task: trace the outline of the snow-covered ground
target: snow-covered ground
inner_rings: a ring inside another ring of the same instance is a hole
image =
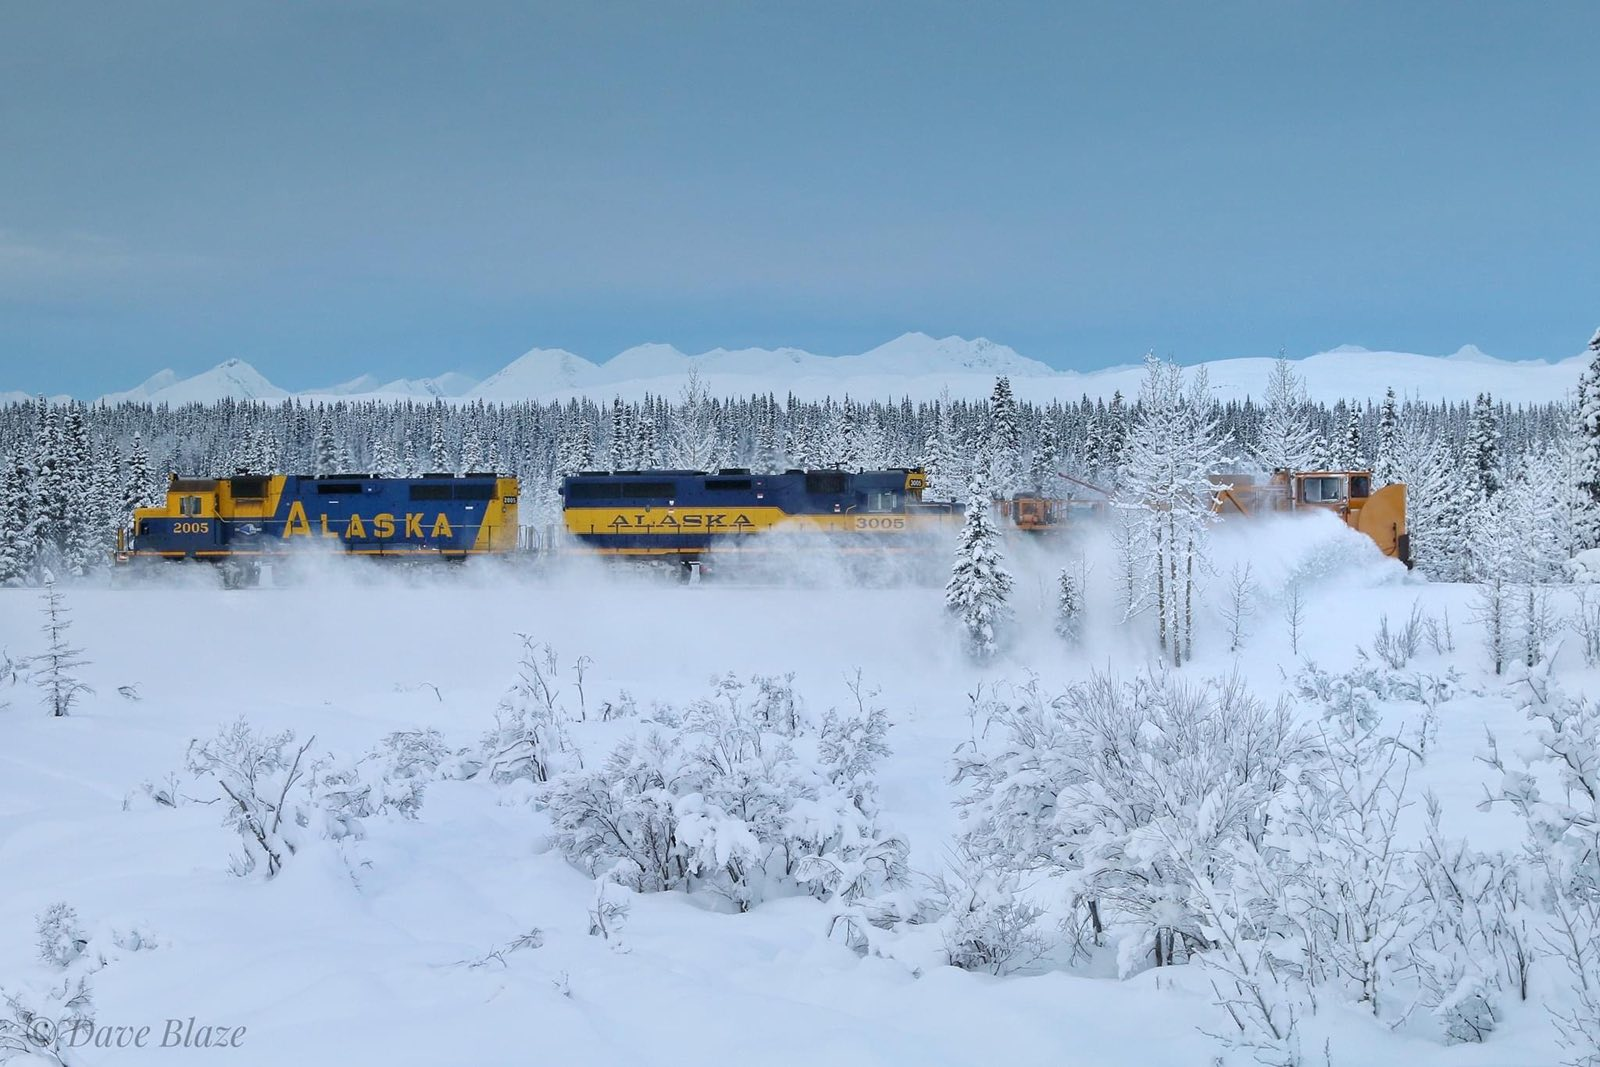
[[[436,727],[452,747],[477,747],[516,671],[523,633],[556,650],[561,703],[577,713],[579,657],[587,720],[571,726],[587,765],[598,764],[627,722],[597,723],[599,705],[630,692],[641,713],[710,695],[714,676],[793,673],[808,717],[851,706],[850,679],[858,667],[892,722],[879,779],[880,824],[908,837],[913,871],[939,872],[958,830],[950,756],[974,734],[972,695],[1036,678],[1051,693],[1103,669],[1131,676],[1154,662],[1151,627],[1112,618],[1109,560],[1092,548],[1086,642],[1068,650],[1051,631],[1055,573],[1074,546],[1010,545],[1017,580],[1015,640],[997,664],[968,664],[933,586],[859,587],[846,580],[800,584],[680,584],[577,565],[542,575],[474,568],[418,577],[333,568],[300,586],[225,593],[192,575],[137,589],[67,587],[73,638],[91,662],[80,674],[94,689],[67,719],[46,717],[37,691],[0,684],[0,985],[5,989],[61,979],[37,959],[35,917],[56,901],[70,904],[105,966],[92,975],[97,1026],[151,1027],[144,1049],[75,1049],[68,1062],[279,1064],[621,1063],[1198,1065],[1212,1063],[1224,1021],[1199,967],[1152,968],[1120,981],[1099,962],[1046,961],[1002,978],[943,966],[933,933],[906,932],[890,955],[862,957],[828,936],[828,907],[808,895],[767,900],[741,915],[708,893],[635,895],[619,944],[589,934],[596,882],[562,858],[525,782],[432,781],[417,819],[371,817],[363,840],[335,844],[313,834],[276,879],[234,877],[228,859],[241,848],[207,786],[184,777],[179,790],[211,803],[154,804],[142,786],[183,770],[187,746],[243,715],[260,731],[293,730],[320,752],[360,756],[391,731]],[[1467,693],[1442,705],[1437,740],[1410,784],[1440,796],[1447,830],[1483,849],[1518,847],[1520,821],[1474,810],[1493,774],[1474,758],[1489,727],[1508,751],[1521,746],[1529,728],[1501,681],[1486,673],[1468,587],[1427,584],[1321,515],[1222,529],[1191,678],[1238,671],[1265,700],[1283,694],[1301,659],[1343,670],[1380,627],[1420,610],[1452,621],[1455,653],[1419,652],[1417,670],[1462,669]],[[1564,980],[1554,963],[1538,965],[1530,1003],[1507,1002],[1503,1022],[1486,1043],[1448,1046],[1417,1024],[1393,1031],[1355,1008],[1335,1004],[1302,1022],[1309,1062],[1524,1067],[1561,1061],[1542,1002]],[[42,649],[38,591],[0,589],[0,646],[16,658]],[[1230,654],[1219,607],[1233,566],[1247,560],[1260,589],[1242,652]],[[196,1054],[160,1047],[172,1018],[229,1029],[233,1047]],[[1282,597],[1292,580],[1307,591],[1299,657],[1292,653]],[[1571,688],[1594,682],[1569,641],[1557,658]],[[485,959],[535,926],[543,944]]]

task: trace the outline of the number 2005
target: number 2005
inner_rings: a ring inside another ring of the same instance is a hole
[[[180,534],[205,534],[209,532],[209,523],[203,522],[179,522],[174,524],[174,532]]]

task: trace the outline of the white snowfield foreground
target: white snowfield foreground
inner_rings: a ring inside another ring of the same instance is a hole
[[[905,927],[864,958],[828,936],[829,909],[808,895],[765,900],[741,915],[711,893],[624,894],[632,910],[615,940],[590,935],[597,884],[563,858],[527,784],[448,778],[428,784],[417,818],[371,817],[360,840],[309,835],[274,880],[229,873],[241,839],[223,826],[222,803],[152,801],[167,788],[215,802],[184,770],[187,747],[243,715],[261,733],[290,729],[316,753],[363,754],[390,731],[436,727],[452,748],[478,748],[516,674],[521,632],[555,649],[551,686],[576,718],[571,736],[591,768],[658,702],[682,708],[713,693],[714,676],[792,673],[807,716],[855,706],[847,684],[858,667],[892,722],[878,779],[879,824],[906,837],[914,871],[941,871],[958,830],[950,756],[985,727],[969,718],[970,696],[1036,677],[1051,693],[1105,668],[1131,678],[1154,660],[1148,626],[1122,627],[1110,609],[1109,568],[1091,570],[1085,645],[1069,652],[1051,631],[1052,582],[1061,559],[1015,557],[1017,637],[998,663],[978,671],[960,657],[937,588],[677,586],[581,569],[519,586],[488,570],[420,585],[329,570],[315,585],[232,594],[179,582],[127,590],[65,588],[93,692],[68,719],[47,719],[33,689],[0,685],[0,988],[43,987],[61,977],[37,957],[35,917],[57,901],[71,904],[88,939],[96,1028],[150,1028],[144,1046],[70,1051],[78,1064],[452,1064],[1053,1065],[1140,1067],[1213,1064],[1225,1020],[1199,967],[1150,968],[1118,980],[1115,959],[1048,958],[1005,978],[947,967],[936,930]],[[1410,787],[1438,795],[1447,831],[1484,850],[1519,846],[1521,822],[1474,808],[1493,772],[1474,760],[1488,725],[1507,751],[1525,746],[1528,724],[1485,673],[1467,587],[1425,584],[1338,523],[1308,519],[1219,530],[1212,601],[1235,563],[1250,560],[1259,590],[1251,636],[1234,657],[1215,617],[1202,620],[1190,679],[1237,671],[1266,701],[1278,697],[1300,658],[1336,671],[1353,665],[1386,614],[1392,624],[1417,608],[1453,621],[1455,653],[1419,652],[1416,669],[1464,672],[1463,693],[1441,706],[1436,737]],[[1446,1046],[1422,1017],[1392,1029],[1353,1006],[1333,1005],[1301,1022],[1308,1062],[1353,1065],[1533,1067],[1562,1060],[1542,1002],[1565,995],[1553,964],[1536,971],[1533,1003],[1511,1003],[1487,1044]],[[0,589],[0,648],[21,657],[37,646],[38,591]],[[1294,581],[1306,594],[1300,657],[1291,654],[1282,596]],[[228,1047],[204,1052],[161,1046],[176,1019],[179,1035],[226,1029]],[[1569,647],[1556,666],[1570,687],[1600,692],[1600,680]],[[636,716],[600,721],[627,693]],[[538,947],[506,948],[536,927]]]

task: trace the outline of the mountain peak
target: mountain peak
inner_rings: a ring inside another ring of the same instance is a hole
[[[1144,371],[1138,364],[1082,372],[1060,371],[990,339],[909,331],[859,355],[820,356],[800,349],[718,348],[692,355],[659,341],[631,347],[598,364],[560,348],[531,348],[481,383],[460,374],[385,382],[371,375],[298,396],[336,398],[483,400],[493,402],[566,400],[581,396],[602,400],[678,395],[693,370],[713,396],[792,393],[803,400],[840,397],[933,399],[945,391],[960,398],[986,397],[998,375],[1010,377],[1019,398],[1040,402],[1137,394]],[[1372,350],[1348,343],[1295,361],[1311,397],[1328,401],[1354,396],[1379,397],[1391,385],[1398,394],[1463,400],[1485,391],[1513,403],[1553,401],[1572,394],[1585,357],[1556,362],[1499,360],[1470,345],[1445,357]],[[101,398],[106,402],[209,403],[221,399],[271,401],[291,395],[268,381],[246,361],[234,357],[191,379],[164,370],[133,389]],[[1274,361],[1270,356],[1208,361],[1213,394],[1222,400],[1260,397]]]

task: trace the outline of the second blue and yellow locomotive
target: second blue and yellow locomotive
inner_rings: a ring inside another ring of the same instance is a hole
[[[792,469],[783,473],[759,474],[746,469],[586,472],[563,479],[563,528],[569,540],[591,552],[608,556],[665,559],[696,565],[711,553],[754,553],[778,547],[772,535],[781,534],[823,539],[832,547],[848,551],[912,548],[960,524],[962,507],[948,502],[923,502],[926,477],[920,469],[899,468],[858,472]]]

